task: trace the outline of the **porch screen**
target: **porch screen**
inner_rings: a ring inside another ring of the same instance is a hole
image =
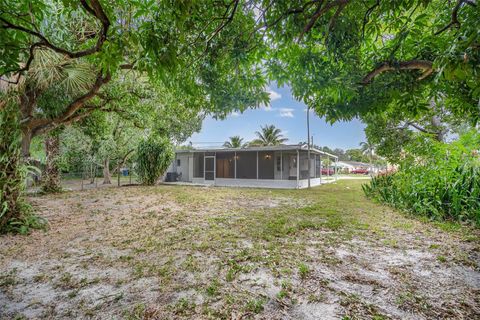
[[[235,163],[235,159],[234,158],[235,154],[233,152],[229,152],[227,153],[217,153],[216,158],[216,177],[219,178],[234,178]]]
[[[275,170],[274,163],[274,156],[273,152],[259,152],[258,155],[258,178],[261,179],[274,179]]]
[[[204,153],[194,153],[193,158],[193,177],[196,178],[203,178],[204,176]]]
[[[257,164],[256,161],[257,160],[256,156],[256,152],[237,152],[237,173],[236,177],[239,179],[256,179]]]
[[[308,164],[309,161],[307,152],[305,151],[300,151],[299,157],[300,159],[300,164],[299,162],[300,169],[299,167],[300,175],[300,179],[308,179],[309,175]]]
[[[318,178],[320,177],[321,173],[321,160],[320,155],[315,155],[315,177]]]

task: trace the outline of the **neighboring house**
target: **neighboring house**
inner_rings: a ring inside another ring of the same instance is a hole
[[[347,173],[349,173],[355,170],[363,169],[364,170],[370,170],[372,166],[370,164],[361,162],[351,161],[337,161],[337,166],[340,172]]]
[[[234,186],[280,188],[304,188],[308,186],[309,176],[312,187],[322,183],[321,161],[329,157],[336,161],[337,157],[314,148],[310,149],[310,174],[308,170],[308,160],[307,145],[280,145],[273,146],[238,148],[201,149],[176,151],[175,159],[167,170],[166,179],[170,180],[220,186]]]

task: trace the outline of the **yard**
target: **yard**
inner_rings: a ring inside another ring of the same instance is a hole
[[[0,237],[0,319],[42,318],[149,319],[194,318],[259,319],[471,319],[480,317],[480,243],[478,230],[464,228],[454,224],[421,221],[372,202],[363,196],[360,180],[342,180],[308,190],[278,190],[175,186],[103,188],[29,198],[36,210],[49,221],[49,230],[35,232],[28,236],[9,235]]]

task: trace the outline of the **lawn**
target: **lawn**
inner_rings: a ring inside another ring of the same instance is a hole
[[[434,223],[413,218],[366,199],[362,193],[360,180],[343,180],[308,190],[278,190],[177,186],[102,188],[29,198],[37,212],[49,220],[49,229],[26,236],[7,235],[0,238],[0,318],[32,318],[159,319],[183,318],[208,319],[435,319],[443,318],[472,319],[480,316],[480,243],[478,231],[450,223]]]

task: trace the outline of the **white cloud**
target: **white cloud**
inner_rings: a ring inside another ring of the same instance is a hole
[[[265,90],[269,95],[270,99],[270,103],[271,102],[282,98],[281,94],[273,90],[269,87],[268,86]],[[270,104],[265,104],[267,105],[261,105],[261,108],[265,111],[269,112],[275,110]]]
[[[279,111],[279,116],[282,117],[288,117],[293,118],[294,116],[293,111],[295,110],[291,108],[280,108]]]
[[[235,111],[234,111],[230,113],[230,116],[235,117],[239,117],[240,115],[240,113]]]
[[[275,109],[270,106],[272,105],[264,105],[263,107],[262,105],[263,110],[269,112],[269,111],[273,111]]]
[[[274,101],[280,99],[282,97],[281,94],[275,91],[270,88],[268,88],[265,90],[269,93],[270,99],[270,101]]]

